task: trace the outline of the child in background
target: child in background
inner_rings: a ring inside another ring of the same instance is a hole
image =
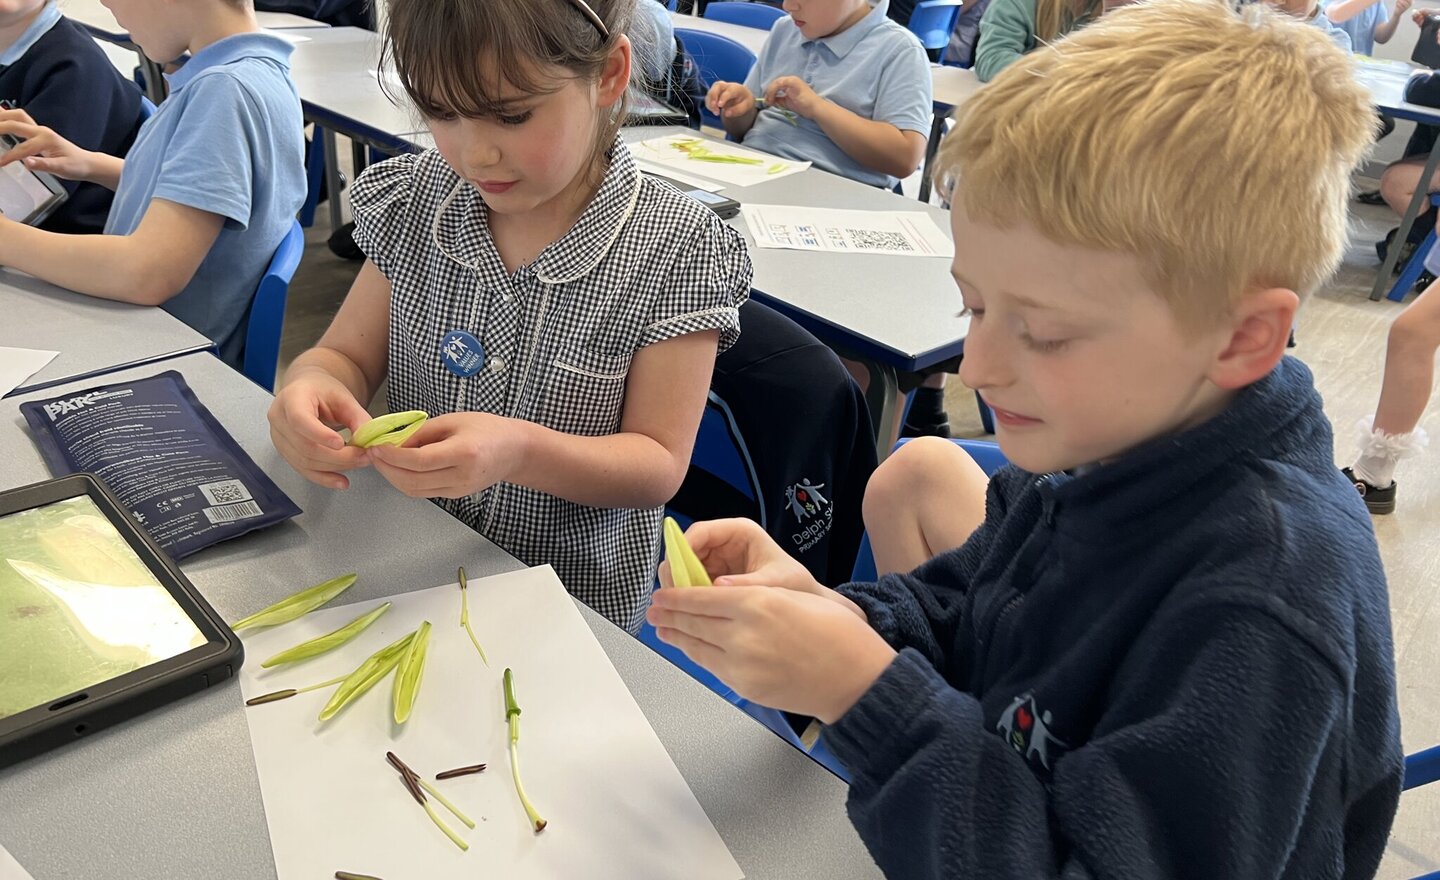
[[[61,15],[54,0],[15,0],[0,10],[0,101],[7,102],[82,149],[123,156],[134,140],[141,123],[141,94],[134,84],[125,80],[82,27]],[[97,233],[102,232],[114,193],[98,184],[65,181],[69,199],[43,221],[40,228],[60,233]]]
[[[1313,25],[1323,32],[1338,46],[1347,52],[1353,49],[1349,33],[1329,20],[1320,4],[1320,0],[1269,0],[1270,4],[1285,13]]]
[[[250,303],[265,270],[306,194],[302,160],[302,118],[298,96],[288,74],[291,43],[260,31],[249,0],[191,0],[178,4],[158,4],[151,0],[107,0],[107,6],[149,58],[170,61],[191,54],[179,72],[168,75],[169,96],[142,129],[125,158],[83,149],[20,110],[0,111],[0,132],[25,140],[0,158],[0,165],[16,161],[65,179],[99,184],[115,192],[103,236],[51,234],[0,217],[0,263],[78,292],[102,298],[161,307],[216,342],[219,356],[234,367],[241,364]]]
[[[1389,331],[1384,372],[1380,398],[1374,417],[1360,422],[1360,454],[1352,466],[1343,469],[1344,476],[1352,482],[1372,514],[1389,514],[1395,510],[1397,484],[1393,476],[1399,460],[1426,447],[1429,435],[1418,425],[1430,399],[1434,380],[1436,352],[1440,347],[1440,293],[1435,293],[1440,283],[1433,283],[1395,319]],[[1431,275],[1440,274],[1440,254],[1433,249],[1426,259],[1426,268]]]
[[[1049,44],[1099,17],[1105,10],[1105,0],[992,0],[979,25],[979,39],[974,51],[974,70],[980,82],[988,82],[1021,57],[1040,46]]]
[[[352,188],[357,240],[368,258],[324,338],[292,363],[269,414],[275,447],[306,478],[334,489],[348,486],[347,471],[372,466],[401,492],[436,503],[528,564],[552,564],[570,592],[618,624],[638,630],[649,597],[662,507],[684,480],[717,354],[739,336],[738,306],[747,298],[752,271],[742,237],[700,203],[642,175],[619,134],[632,68],[629,29],[635,0],[392,0],[383,43],[410,99],[429,122],[437,148],[368,167]],[[391,410],[423,410],[433,417],[399,449],[347,447],[334,426],[356,428],[369,419],[365,405],[384,381]]]
[[[919,168],[930,128],[933,109],[930,65],[916,35],[887,18],[888,0],[881,0],[872,8],[866,0],[785,0],[784,9],[790,16],[775,22],[745,83],[713,82],[706,99],[709,110],[721,118],[727,133],[753,148],[800,161],[811,161],[824,170],[875,186],[890,188]],[[756,98],[763,98],[765,107],[757,109]]]
[[[1367,878],[1377,870],[1400,793],[1402,770],[1386,584],[1368,516],[1333,464],[1333,435],[1307,367],[1283,353],[1297,305],[1340,263],[1351,174],[1370,142],[1374,112],[1346,57],[1318,32],[1255,4],[1237,14],[1219,3],[1155,0],[1126,8],[1021,61],[963,105],[938,162],[951,181],[956,283],[973,317],[960,376],[995,408],[999,445],[1012,464],[988,482],[961,449],[942,440],[915,440],[883,463],[867,488],[866,519],[881,579],[828,590],[813,581],[751,522],[727,520],[696,524],[688,534],[715,588],[658,590],[649,614],[659,633],[749,700],[822,719],[825,743],[851,773],[847,812],[888,878]]]
[[[1411,6],[1414,0],[1396,0],[1393,10],[1387,15],[1383,0],[1339,0],[1325,4],[1324,13],[1330,22],[1346,32],[1350,38],[1352,51],[1360,55],[1373,56],[1375,43],[1386,44],[1392,38],[1401,19]]]

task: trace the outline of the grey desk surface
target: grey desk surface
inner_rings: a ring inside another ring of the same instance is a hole
[[[38,880],[103,876],[152,880],[191,880],[198,877],[271,878],[275,875],[258,782],[237,684],[229,683],[0,772],[0,840]],[[474,578],[519,567],[515,560],[438,509],[390,491],[374,474],[362,474],[348,492],[332,492],[306,483],[281,460],[269,442],[265,414],[270,397],[210,356],[199,354],[69,387],[75,390],[177,368],[224,426],[305,512],[291,522],[202,551],[182,564],[185,573],[227,620],[346,569],[362,573],[350,599],[361,600],[452,581],[458,563]],[[582,607],[583,614],[748,878],[876,878],[880,875],[844,815],[844,784],[616,627]],[[18,398],[0,402],[0,431],[9,454],[0,459],[0,487],[13,487],[49,476],[23,427]]]
[[[309,117],[322,124],[350,135],[364,136],[379,146],[393,150],[404,149],[405,143],[399,135],[419,129],[423,124],[418,115],[404,103],[394,104],[383,89],[377,75],[381,43],[377,34],[360,28],[340,27],[303,33],[309,39],[296,44],[291,60],[291,75]],[[398,99],[404,95],[397,79],[386,83]]]
[[[112,42],[127,42],[129,38],[127,31],[118,24],[113,13],[98,0],[60,0],[59,7],[63,14],[95,32],[103,33]],[[324,28],[328,26],[321,22],[288,13],[256,12],[257,22],[262,27],[272,29]]]
[[[0,314],[4,315],[0,337],[0,345],[58,351],[56,358],[18,389],[16,393],[94,375],[97,371],[144,363],[185,353],[202,351],[212,346],[210,340],[160,309],[113,302],[77,294],[18,273],[0,270]]]
[[[959,354],[970,322],[958,316],[962,304],[945,257],[922,258],[868,254],[842,254],[757,247],[742,217],[728,221],[745,235],[754,269],[753,287],[762,297],[805,322],[818,335],[903,370],[918,369]],[[949,235],[949,214],[938,208],[813,168],[807,171],[747,187],[726,186],[721,193],[744,203],[882,211],[925,212]],[[659,127],[626,129],[623,136],[631,142],[689,129]],[[704,177],[703,167],[693,172]]]

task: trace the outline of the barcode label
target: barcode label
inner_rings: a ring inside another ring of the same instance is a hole
[[[260,506],[252,500],[220,507],[205,508],[203,512],[209,521],[213,524],[220,524],[234,522],[239,520],[261,516],[263,512]]]
[[[240,480],[226,480],[197,486],[211,505],[220,505],[252,500],[252,495]]]

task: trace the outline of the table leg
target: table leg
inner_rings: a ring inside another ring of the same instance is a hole
[[[893,367],[865,359],[864,363],[868,371],[870,380],[866,392],[866,398],[874,423],[878,461],[882,461],[887,458],[894,446],[900,430],[900,419],[904,398],[899,392],[898,377]]]
[[[1371,291],[1370,300],[1375,301],[1380,300],[1389,284],[1401,250],[1421,206],[1429,196],[1427,190],[1430,179],[1440,162],[1440,138],[1431,150],[1418,185],[1403,216],[1402,221],[1378,273]]]
[[[328,127],[323,129],[324,155],[330,223],[332,232],[339,229],[343,224],[341,175],[339,170],[337,141],[335,132]]]
[[[918,197],[921,202],[928,203],[932,187],[932,165],[941,140],[945,132],[945,123],[949,111],[937,111],[932,118],[932,126],[925,150],[922,174]]]

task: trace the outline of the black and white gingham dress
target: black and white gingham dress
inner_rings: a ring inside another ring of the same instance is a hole
[[[738,308],[748,296],[752,270],[742,237],[704,207],[666,185],[641,176],[626,146],[617,139],[599,192],[572,229],[512,276],[505,271],[487,226],[487,209],[478,191],[454,173],[437,151],[398,157],[368,168],[351,192],[358,244],[392,284],[388,354],[389,407],[393,411],[417,409],[432,413],[484,411],[527,420],[575,435],[601,436],[619,430],[628,368],[635,352],[643,346],[698,331],[720,329],[722,351],[739,336]],[[551,563],[571,593],[616,623],[636,630],[647,606],[658,549],[661,509],[603,509],[579,505],[521,486],[501,483],[476,495],[436,503],[529,565]],[[486,354],[483,369],[467,379],[453,374],[441,363],[441,339],[452,330],[466,330],[480,341]]]

